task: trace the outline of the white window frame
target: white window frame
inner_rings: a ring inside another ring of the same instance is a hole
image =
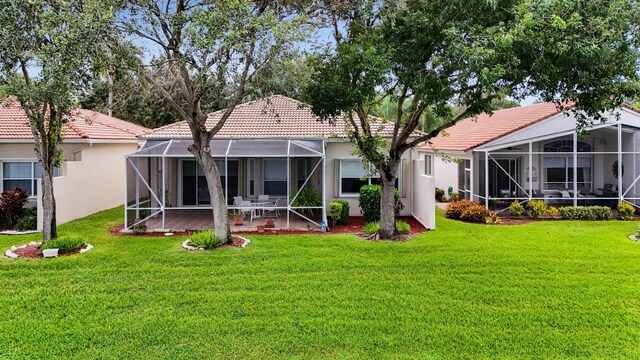
[[[357,158],[343,158],[339,160],[339,173],[338,175],[339,197],[344,198],[355,198],[359,196],[359,193],[344,193],[342,189],[342,161],[358,161],[362,164],[361,159]],[[398,168],[398,179],[397,177],[398,185],[398,191],[402,192],[402,182],[403,184],[402,177],[403,172],[402,165],[401,161]],[[371,186],[371,179],[375,179],[380,178],[379,174],[376,176],[367,176],[367,184]]]
[[[29,159],[9,159],[7,160],[0,160],[0,192],[8,191],[12,189],[5,189],[4,184],[5,180],[30,181],[31,187],[30,192],[29,199],[36,199],[38,194],[35,194],[37,189],[37,180],[42,178],[35,178],[35,167],[40,165],[37,160]],[[5,178],[4,169],[4,163],[30,163],[30,178]],[[54,177],[59,177],[59,169],[57,166],[54,170]],[[57,170],[58,174],[55,174]]]
[[[433,156],[430,154],[425,154],[424,161],[425,161],[425,165],[424,174],[427,176],[433,176]]]
[[[265,183],[268,182],[284,182],[288,184],[288,180],[287,180],[290,175],[291,174],[285,174],[284,180],[266,180],[266,167],[265,163],[269,161],[284,161],[286,165],[289,160],[286,158],[264,158],[266,159],[262,159],[262,194],[266,194],[265,190],[266,188]],[[286,197],[289,192],[289,191],[288,187],[285,193],[286,194],[279,195],[269,194],[267,195],[272,195],[275,197]]]

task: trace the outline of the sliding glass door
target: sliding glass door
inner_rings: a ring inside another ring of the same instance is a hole
[[[182,197],[182,206],[207,206],[211,204],[211,200],[205,175],[200,167],[195,160],[182,160],[182,183],[181,187]],[[216,164],[221,175],[220,175],[223,191],[224,191],[228,181],[228,194],[227,203],[233,203],[233,197],[238,195],[238,160],[227,160],[229,168],[227,172],[228,179],[225,176],[225,160],[216,160]]]

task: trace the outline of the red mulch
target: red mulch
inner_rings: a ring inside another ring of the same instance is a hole
[[[330,228],[329,233],[346,234],[353,234],[362,233],[365,222],[363,217],[350,217],[348,223],[343,225],[337,225],[334,227]],[[409,224],[411,228],[411,233],[415,234],[422,232],[426,230],[424,226],[418,222],[415,218],[408,216],[403,216],[398,218],[398,220],[401,220]]]
[[[12,252],[19,255],[22,258],[43,258],[43,256],[39,249],[37,245],[30,245],[23,248],[19,248]],[[80,249],[69,252],[59,252],[59,256],[68,256],[80,253]]]
[[[229,244],[225,244],[218,247],[221,248],[227,248],[232,247],[241,248],[244,243],[244,240],[238,237],[232,235],[232,242]]]

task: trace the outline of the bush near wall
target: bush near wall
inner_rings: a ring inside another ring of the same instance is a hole
[[[365,222],[368,223],[375,222],[380,220],[381,185],[365,185],[360,188],[358,200]],[[404,206],[400,200],[400,194],[398,190],[395,190],[395,216],[397,217]]]
[[[486,218],[491,216],[490,211],[484,206],[479,204],[473,203],[473,205],[467,206],[460,216],[461,220],[470,222],[479,223],[486,223]]]
[[[608,220],[612,217],[612,212],[610,208],[605,206],[574,206],[570,207],[563,207],[559,209],[562,218],[568,220]]]
[[[438,202],[444,202],[445,192],[444,190],[436,187],[435,190],[435,200]]]
[[[337,224],[347,224],[348,220],[349,220],[350,208],[349,202],[345,200],[337,200],[333,202],[335,202],[340,203],[342,206],[341,210],[341,214],[338,220],[337,219]]]
[[[632,220],[635,213],[635,207],[629,203],[624,201],[620,201],[622,202],[619,202],[617,207],[618,213],[618,218],[621,220]]]
[[[463,212],[469,207],[476,204],[469,200],[462,200],[453,202],[448,205],[444,215],[448,218],[459,220]]]

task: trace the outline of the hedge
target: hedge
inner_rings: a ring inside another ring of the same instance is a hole
[[[610,208],[605,206],[579,206],[573,207],[563,207],[559,209],[560,214],[563,219],[572,220],[608,220],[612,217],[612,212]]]
[[[358,200],[365,222],[366,223],[376,222],[380,220],[381,185],[365,185],[360,188]],[[400,193],[396,188],[395,193],[395,215],[396,217],[403,208],[404,207],[400,200]]]

